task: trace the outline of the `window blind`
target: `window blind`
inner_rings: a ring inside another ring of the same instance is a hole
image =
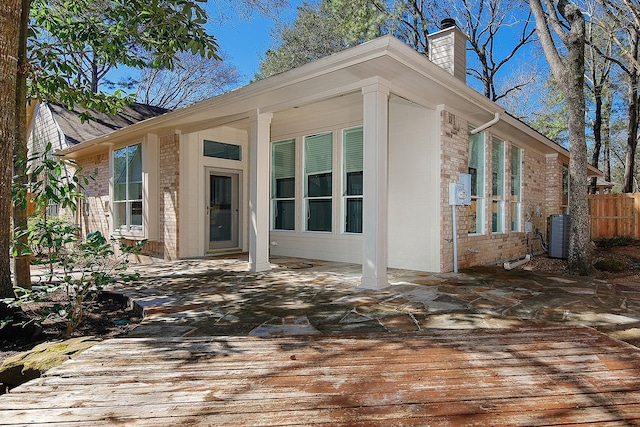
[[[343,135],[343,152],[345,168],[346,173],[363,171],[363,132],[362,128],[346,129]]]
[[[305,145],[305,173],[309,175],[314,174],[330,172],[332,171],[332,133],[326,133],[324,134],[314,135],[305,137],[304,143]]]
[[[290,178],[295,177],[295,140],[294,139],[274,143],[272,147],[272,155],[273,175],[275,179]]]

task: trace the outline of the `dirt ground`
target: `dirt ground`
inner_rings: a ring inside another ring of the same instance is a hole
[[[640,285],[640,241],[630,241],[623,239],[619,240],[605,241],[593,243],[594,277],[613,281],[626,280],[637,280]],[[568,264],[567,260],[547,257],[547,254],[535,257],[528,263],[520,267],[525,270],[550,272],[559,273],[566,273]],[[608,268],[616,271],[609,271],[601,268]]]
[[[130,307],[127,300],[119,294],[103,293],[94,301],[88,304],[84,320],[73,334],[74,337],[81,336],[94,336],[104,338],[116,337],[124,335],[135,327],[141,320],[137,313]],[[36,336],[28,336],[0,337],[0,365],[4,359],[16,353],[28,350],[43,342],[63,338],[66,328],[66,323],[64,319],[56,315],[51,315],[42,321],[41,311],[47,306],[52,306],[53,302],[48,303],[32,303],[23,306],[23,312],[26,318],[40,325]],[[57,300],[54,294],[52,301]]]

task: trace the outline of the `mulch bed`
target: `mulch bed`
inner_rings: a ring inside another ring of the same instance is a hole
[[[87,305],[84,319],[72,336],[94,336],[104,338],[116,337],[125,335],[137,325],[141,320],[140,316],[131,308],[127,298],[119,294],[108,292],[103,292],[93,301]],[[22,314],[26,320],[37,326],[35,330],[31,329],[23,334],[8,336],[0,336],[0,364],[8,357],[20,352],[26,351],[43,342],[63,338],[66,330],[66,320],[56,315],[51,315],[42,321],[40,313],[48,306],[52,306],[63,297],[62,292],[51,294],[51,301],[46,303],[41,302],[27,304],[22,307]]]

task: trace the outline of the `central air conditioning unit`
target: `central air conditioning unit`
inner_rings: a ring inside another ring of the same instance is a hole
[[[549,220],[549,237],[548,256],[554,258],[560,258],[564,259],[568,258],[570,227],[570,215],[566,214],[562,215],[558,214],[556,215],[550,215]]]

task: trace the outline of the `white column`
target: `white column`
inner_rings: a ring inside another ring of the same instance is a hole
[[[364,155],[363,188],[363,273],[360,287],[367,289],[381,289],[388,286],[387,269],[387,252],[388,238],[387,233],[388,149],[388,104],[389,88],[380,84],[374,84],[363,88],[363,149]]]
[[[269,201],[270,173],[269,168],[270,126],[272,118],[272,113],[258,113],[250,119],[250,158],[249,185],[250,189],[249,208],[249,269],[253,272],[265,271],[270,269],[269,256],[269,222],[270,212]]]

